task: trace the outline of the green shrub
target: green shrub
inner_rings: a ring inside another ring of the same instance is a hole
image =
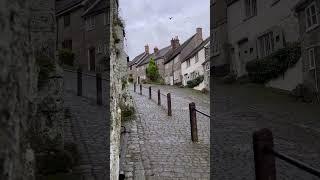
[[[255,60],[251,61],[246,64],[246,69],[248,73],[248,75],[251,81],[255,83],[265,83],[273,79],[275,79],[284,74],[288,69],[289,68],[294,66],[298,61],[301,55],[301,51],[300,46],[298,43],[294,43],[290,44],[286,47],[277,51],[269,56],[263,59]]]
[[[59,60],[61,64],[72,66],[74,65],[74,54],[71,50],[67,49],[60,49],[59,52]]]
[[[202,74],[201,76],[199,76],[196,78],[192,80],[188,81],[187,82],[187,86],[188,88],[192,88],[199,85],[202,81],[203,83],[204,77]]]
[[[146,74],[147,78],[151,80],[152,82],[156,82],[160,76],[159,74],[157,65],[156,65],[154,60],[152,57],[149,63],[147,68],[146,69]]]
[[[132,76],[132,74],[130,74],[128,80],[128,82],[132,83],[134,80]]]

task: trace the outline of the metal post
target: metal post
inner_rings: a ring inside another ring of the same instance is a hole
[[[134,92],[136,92],[136,83],[134,83]]]
[[[189,104],[190,119],[191,131],[191,138],[193,142],[197,142],[198,140],[197,126],[196,111],[196,107],[194,102],[193,102]]]
[[[160,89],[158,89],[158,104],[160,107],[161,103],[161,98]]]
[[[97,98],[97,103],[98,105],[102,105],[102,80],[101,73],[97,73],[96,76],[96,82]]]
[[[149,99],[152,99],[151,88],[151,86],[149,86]]]
[[[142,95],[142,85],[140,83],[140,95]]]
[[[78,96],[82,96],[82,69],[80,68],[78,68],[77,75],[77,94]]]
[[[253,148],[254,154],[255,168],[255,172],[256,180],[276,180],[276,175],[275,158],[273,154],[267,151],[269,149],[273,149],[274,144],[273,143],[273,137],[272,132],[268,129],[263,129],[253,133]]]
[[[171,95],[169,92],[167,95],[167,102],[168,112],[168,116],[172,116],[171,102]]]

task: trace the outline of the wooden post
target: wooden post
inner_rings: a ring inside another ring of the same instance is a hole
[[[171,102],[171,95],[169,92],[167,95],[167,104],[168,112],[168,116],[172,116]]]
[[[189,104],[190,119],[191,133],[191,138],[193,142],[197,142],[198,140],[197,126],[196,111],[196,107],[194,102],[193,102]]]
[[[136,92],[136,83],[134,83],[134,92]]]
[[[98,105],[102,105],[102,78],[101,73],[96,73],[96,82],[97,98],[97,103]]]
[[[253,133],[253,149],[254,153],[255,169],[256,180],[276,180],[276,175],[275,158],[273,154],[267,151],[269,149],[273,149],[274,144],[273,143],[273,137],[272,132],[268,129],[263,129]]]
[[[142,95],[142,84],[140,84],[140,95]]]
[[[149,86],[149,99],[153,99],[152,98],[151,86]]]
[[[158,89],[158,104],[160,107],[161,103],[161,96],[160,89]]]
[[[82,96],[82,69],[80,68],[78,68],[77,75],[77,94],[78,96]]]

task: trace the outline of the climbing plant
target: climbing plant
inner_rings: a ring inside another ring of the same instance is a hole
[[[301,55],[301,51],[300,44],[298,43],[291,43],[286,46],[286,47],[281,49],[262,59],[258,59],[251,61],[246,64],[246,69],[248,73],[248,75],[251,81],[255,83],[265,83],[273,79],[275,79],[282,75],[284,75],[287,70],[295,65],[298,61]]]

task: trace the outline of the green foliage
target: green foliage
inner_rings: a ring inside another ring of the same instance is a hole
[[[68,66],[73,66],[74,64],[74,54],[71,50],[67,49],[60,49],[59,52],[59,61],[61,64],[70,65]]]
[[[133,75],[129,76],[128,80],[131,84],[134,80],[133,77],[131,76]]]
[[[148,78],[149,79],[153,82],[155,82],[159,79],[160,75],[159,74],[157,65],[156,65],[154,60],[152,57],[149,63],[147,68],[146,69],[146,75]]]
[[[203,83],[204,77],[202,74],[201,76],[199,76],[196,78],[192,80],[188,81],[187,82],[187,86],[188,88],[192,88],[199,85],[202,81]]]
[[[294,43],[290,44],[286,47],[277,51],[269,56],[263,59],[255,60],[251,61],[246,64],[246,69],[248,73],[248,75],[251,81],[255,83],[265,83],[269,81],[270,80],[275,79],[284,74],[289,68],[294,66],[298,61],[301,55],[301,49],[299,44],[297,43]]]
[[[48,57],[44,56],[41,56],[36,58],[36,64],[37,64],[39,68],[38,81],[38,89],[40,89],[45,85],[48,80],[51,73],[55,71],[56,65],[55,67],[55,62]]]

